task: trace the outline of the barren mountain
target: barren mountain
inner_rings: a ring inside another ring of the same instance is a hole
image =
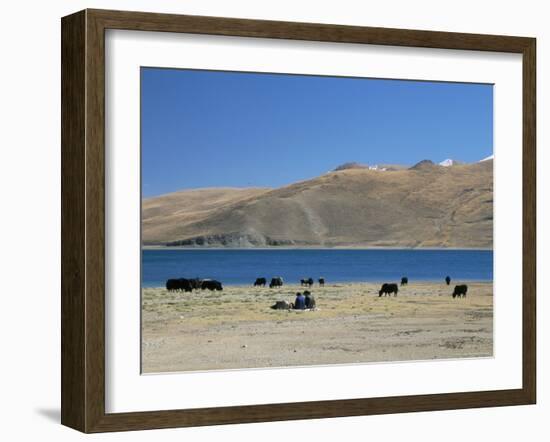
[[[493,225],[493,160],[478,163],[443,167],[426,160],[408,169],[380,171],[363,168],[352,168],[331,172],[316,178],[277,189],[249,189],[218,188],[184,191],[143,200],[143,244],[148,245],[211,246],[226,247],[285,246],[393,247],[492,247]]]
[[[359,163],[357,162],[348,162],[340,165],[333,169],[335,172],[344,170],[353,169],[363,169],[368,168],[368,165]]]

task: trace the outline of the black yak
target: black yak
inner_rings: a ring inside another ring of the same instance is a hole
[[[201,285],[201,289],[203,290],[207,289],[212,291],[214,290],[219,291],[223,290],[223,288],[221,282],[214,280],[203,280]]]
[[[179,288],[179,283],[177,279],[168,279],[166,282],[166,290],[171,291],[178,290]]]
[[[178,279],[170,279],[166,281],[166,289],[169,291],[175,291],[179,290],[183,291],[188,292],[192,291],[192,286],[190,280],[184,278],[180,278]]]
[[[468,288],[467,285],[456,285],[452,294],[453,299],[454,298],[457,297],[466,297],[467,292]]]
[[[271,288],[275,287],[279,287],[283,286],[283,278],[281,277],[276,277],[272,278],[270,283],[269,286]]]
[[[190,279],[189,282],[191,286],[192,289],[200,289],[202,284],[202,280],[198,278],[192,278],[194,279]]]
[[[393,283],[384,283],[381,288],[379,292],[379,298],[383,294],[385,295],[383,296],[390,295],[390,297],[393,292],[396,297],[398,292],[398,288],[397,284]]]

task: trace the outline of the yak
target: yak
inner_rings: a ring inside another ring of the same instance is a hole
[[[190,284],[192,289],[200,289],[202,285],[202,280],[198,278],[194,278],[189,280]]]
[[[457,297],[466,297],[467,292],[468,288],[467,285],[456,285],[452,294],[453,299],[454,298]]]
[[[390,296],[393,292],[396,297],[398,292],[398,288],[397,284],[393,283],[384,283],[381,288],[379,292],[379,297],[383,295],[383,293],[385,297],[386,295]]]
[[[219,291],[223,290],[222,283],[216,280],[203,280],[201,285],[201,289],[203,290],[207,289],[213,291],[215,291],[213,290]]]
[[[170,291],[179,290],[179,283],[177,279],[168,279],[166,282],[166,290]]]
[[[269,286],[271,288],[275,287],[279,287],[283,286],[283,278],[281,277],[276,277],[272,278],[270,283]]]
[[[401,280],[401,284],[400,284],[401,286],[408,285],[408,277],[402,277]]]
[[[261,278],[257,278],[254,283],[254,287],[259,286],[266,287],[264,286],[268,283],[267,282],[266,278],[262,277]]]
[[[190,280],[184,278],[181,278],[177,279],[168,279],[166,282],[166,289],[169,291],[179,291],[179,290],[183,291],[188,292],[192,291],[192,285],[190,281]]]

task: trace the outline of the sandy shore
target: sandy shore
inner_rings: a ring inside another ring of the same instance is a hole
[[[225,287],[222,292],[198,291],[191,293],[168,292],[161,288],[144,289],[142,299],[142,368],[144,373],[178,371],[292,366],[493,356],[493,283],[465,282],[469,285],[468,297],[464,299],[451,299],[452,288],[443,284],[414,282],[400,289],[398,297],[378,297],[379,284],[367,283],[341,284],[328,284],[322,288],[315,286],[310,290],[316,297],[318,309],[314,311],[276,311],[269,308],[277,300],[293,301],[295,292],[304,290],[295,284],[276,289],[237,286]]]

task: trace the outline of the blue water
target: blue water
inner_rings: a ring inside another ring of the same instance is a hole
[[[282,276],[287,283],[297,283],[300,279],[311,277],[316,279],[322,276],[328,282],[396,282],[403,276],[407,276],[409,280],[440,281],[448,274],[455,281],[493,281],[493,252],[489,250],[350,250],[327,249],[287,250],[224,249],[220,250],[204,249],[168,249],[166,250],[142,250],[142,286],[149,287],[164,286],[167,279],[180,277],[193,278],[210,278],[218,280],[227,285],[252,284],[257,277],[267,277]]]

